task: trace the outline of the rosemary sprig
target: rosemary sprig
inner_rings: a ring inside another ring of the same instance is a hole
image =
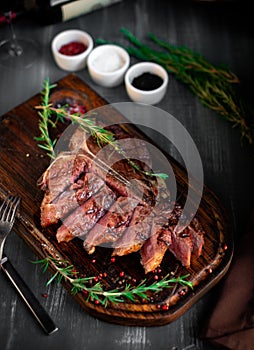
[[[68,110],[68,106],[64,106],[56,109],[50,102],[50,90],[57,85],[50,85],[49,80],[45,79],[42,94],[42,101],[41,105],[35,107],[38,111],[40,117],[39,126],[41,133],[40,137],[36,137],[35,139],[40,142],[39,147],[47,151],[47,155],[54,160],[56,156],[54,149],[57,139],[51,141],[49,130],[49,126],[56,127],[58,121],[64,122],[64,121],[68,120],[75,124],[79,125],[85,132],[93,136],[100,147],[105,144],[110,145],[113,149],[126,158],[130,165],[137,170],[145,174],[145,175],[159,177],[165,180],[169,175],[162,173],[158,173],[145,171],[139,168],[137,164],[131,160],[115,139],[113,133],[95,124],[93,120],[83,116],[79,113],[75,113],[71,114]]]
[[[45,257],[47,258],[32,262],[36,264],[41,264],[43,268],[43,272],[47,271],[49,265],[52,265],[55,271],[56,271],[48,281],[47,285],[51,284],[55,279],[59,284],[63,280],[70,283],[72,287],[71,291],[74,295],[80,292],[85,292],[87,296],[87,300],[96,301],[107,308],[109,302],[113,303],[124,302],[125,298],[135,303],[140,298],[148,300],[150,299],[148,293],[156,294],[167,288],[173,288],[174,285],[178,284],[193,289],[192,282],[188,281],[187,279],[189,275],[181,276],[174,278],[169,278],[168,274],[162,279],[151,284],[147,285],[145,279],[140,282],[137,286],[126,285],[120,289],[104,290],[101,282],[96,282],[93,286],[90,282],[94,280],[94,277],[78,277],[78,273],[74,268],[74,266],[65,260],[61,260],[51,257]]]
[[[39,116],[40,116],[39,125],[39,129],[41,133],[40,137],[35,137],[35,140],[41,142],[37,145],[48,153],[47,154],[50,158],[54,159],[56,155],[55,154],[54,147],[57,141],[57,139],[51,140],[49,132],[49,125],[54,128],[55,128],[58,121],[57,117],[54,122],[53,119],[53,114],[50,108],[48,108],[49,104],[49,100],[50,90],[56,86],[54,84],[50,85],[49,80],[50,79],[45,79],[43,86],[42,97],[42,110],[38,112]]]
[[[132,55],[139,59],[149,61],[153,61],[161,65],[170,73],[174,74],[178,80],[187,85],[192,92],[197,96],[202,104],[216,112],[230,122],[234,128],[239,126],[242,138],[244,138],[251,144],[254,138],[254,127],[253,116],[241,100],[239,95],[236,90],[235,86],[239,81],[238,77],[226,67],[217,67],[210,63],[199,54],[194,52],[188,48],[183,46],[176,46],[159,39],[150,32],[149,37],[153,43],[157,44],[160,50],[156,50],[137,39],[131,32],[124,28],[121,31],[133,46],[126,47],[126,50]],[[109,42],[99,38],[96,43],[107,43]]]
[[[50,85],[49,79],[45,79],[43,86],[43,89],[41,93],[42,97],[42,101],[40,106],[36,106],[35,109],[37,109],[40,117],[39,125],[39,129],[41,133],[40,137],[35,137],[36,140],[42,142],[38,146],[48,152],[47,154],[52,158],[57,157],[54,151],[54,147],[57,141],[56,138],[53,142],[50,137],[49,126],[54,127],[54,129],[59,121],[63,122],[69,120],[73,123],[80,125],[84,131],[90,133],[94,137],[95,137],[99,145],[104,143],[112,143],[114,140],[113,133],[97,126],[91,119],[82,117],[79,113],[72,114],[68,112],[67,105],[60,108],[55,108],[50,101],[50,93],[53,88],[57,86],[54,84]],[[55,121],[52,120],[55,118]]]

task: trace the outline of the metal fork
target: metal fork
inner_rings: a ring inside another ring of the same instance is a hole
[[[6,238],[10,232],[13,226],[17,209],[20,202],[20,197],[8,196],[6,200],[2,204],[0,208],[0,270],[2,270],[11,282],[26,304],[29,308],[33,315],[47,334],[51,334],[57,331],[58,329],[51,318],[27,285],[23,279],[12,265],[10,261],[6,256],[2,258],[3,253],[3,249]]]
[[[2,262],[3,249],[6,238],[12,229],[15,219],[16,212],[19,204],[20,202],[20,197],[14,196],[8,196],[7,198],[2,204],[0,208],[0,266]]]

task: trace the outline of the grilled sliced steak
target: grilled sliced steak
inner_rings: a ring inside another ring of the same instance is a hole
[[[111,207],[107,213],[99,220],[97,224],[89,233],[86,238],[84,242],[84,247],[88,252],[90,254],[94,252],[96,246],[102,245],[105,246],[105,245],[109,246],[119,238],[126,229],[132,217],[135,206],[135,202],[131,201],[126,197],[119,197],[115,203]]]
[[[74,238],[86,235],[88,232],[106,212],[110,207],[116,198],[116,194],[109,189],[108,187],[104,186],[100,191],[89,199],[82,205],[73,211],[63,222],[61,226],[57,231],[56,235],[58,242],[66,241],[67,242]]]
[[[194,219],[181,233],[174,232],[183,211],[181,205],[172,203],[168,189],[164,181],[148,175],[151,168],[149,153],[143,141],[128,139],[129,135],[118,125],[106,127],[115,134],[115,139],[124,144],[123,151],[118,152],[110,146],[100,148],[92,137],[87,138],[80,128],[76,129],[69,145],[71,152],[64,152],[60,154],[44,173],[38,184],[45,193],[41,206],[41,223],[43,227],[57,223],[61,218],[62,224],[57,231],[56,239],[60,242],[65,241],[67,242],[76,237],[82,237],[84,241],[84,248],[91,254],[98,245],[114,247],[113,255],[126,255],[140,250],[142,264],[146,273],[155,269],[161,262],[168,249],[184,266],[189,267],[191,263],[191,258],[200,256],[204,242],[204,232],[198,220]],[[123,159],[125,155],[130,159]]]

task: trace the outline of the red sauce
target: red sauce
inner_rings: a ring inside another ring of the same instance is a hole
[[[87,46],[81,42],[74,41],[72,42],[71,42],[61,46],[61,47],[59,50],[60,53],[68,56],[72,56],[77,55],[83,52],[87,49]]]

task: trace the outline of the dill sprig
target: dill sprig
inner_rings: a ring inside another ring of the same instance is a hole
[[[84,131],[94,137],[99,147],[106,144],[114,148],[115,151],[124,156],[133,168],[149,176],[159,177],[165,179],[169,176],[163,173],[149,172],[141,169],[136,163],[131,160],[115,139],[112,132],[96,125],[93,120],[84,116],[79,113],[70,113],[68,110],[68,106],[63,106],[58,108],[54,107],[52,103],[50,103],[50,91],[57,85],[55,84],[50,85],[49,79],[45,79],[43,86],[42,97],[42,101],[41,105],[35,107],[38,111],[40,117],[39,124],[39,129],[41,133],[40,137],[35,137],[35,140],[40,142],[37,146],[47,151],[47,155],[54,160],[56,156],[54,149],[57,139],[51,140],[50,136],[49,127],[55,128],[59,121],[64,122],[68,119],[71,123],[79,125]]]
[[[247,109],[236,90],[236,86],[239,82],[238,77],[226,67],[222,66],[215,66],[202,57],[199,53],[194,52],[185,46],[176,46],[159,39],[154,34],[149,33],[150,40],[160,48],[156,50],[137,39],[129,30],[122,28],[121,31],[133,46],[125,47],[129,54],[141,60],[156,62],[161,65],[170,73],[174,74],[177,79],[188,86],[191,91],[197,96],[202,104],[216,112],[229,122],[231,122],[233,127],[239,127],[241,133],[241,137],[246,139],[251,145],[254,138],[254,125],[252,112]],[[99,38],[96,43],[108,43],[110,42]]]
[[[75,294],[82,292],[87,295],[87,301],[97,301],[98,303],[107,307],[108,303],[115,303],[124,302],[126,299],[133,302],[137,302],[139,298],[149,300],[149,293],[156,294],[167,288],[172,288],[177,284],[193,289],[192,282],[188,281],[187,279],[189,275],[181,276],[174,278],[169,278],[169,274],[160,280],[148,285],[146,283],[146,279],[142,280],[137,286],[134,286],[127,284],[120,289],[116,288],[111,290],[104,290],[101,282],[96,282],[93,286],[90,282],[95,280],[94,276],[88,277],[78,277],[78,273],[75,269],[73,265],[66,260],[61,260],[51,257],[47,257],[44,259],[34,261],[35,264],[41,264],[45,273],[51,264],[55,272],[46,284],[47,286],[55,280],[60,284],[63,280],[70,283],[72,287],[71,292]]]

